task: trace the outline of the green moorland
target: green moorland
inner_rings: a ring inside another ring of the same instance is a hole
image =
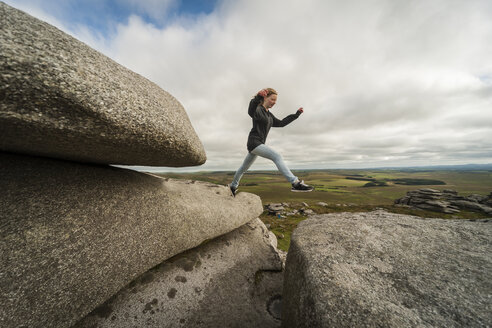
[[[295,193],[290,191],[290,184],[276,171],[249,171],[242,178],[239,192],[248,192],[253,193],[261,197],[263,205],[271,203],[288,203],[290,209],[299,209],[303,207],[302,202],[306,203],[315,213],[354,212],[369,211],[379,208],[383,208],[390,212],[414,215],[422,217],[475,219],[487,217],[483,214],[463,211],[454,215],[410,209],[393,205],[395,200],[402,197],[409,191],[421,188],[429,188],[441,190],[448,189],[456,190],[460,195],[478,194],[487,195],[492,192],[492,171],[414,170],[379,170],[318,170],[296,171],[293,172],[307,183],[316,187],[315,191],[307,193]],[[265,211],[260,217],[263,222],[270,225],[270,229],[278,238],[279,248],[287,251],[290,243],[290,237],[297,224],[308,217],[300,215],[288,216],[280,219],[269,214]],[[157,174],[164,177],[205,181],[223,185],[227,185],[232,179],[234,172],[221,171],[221,172],[173,173]],[[318,202],[328,203],[328,207],[317,205]]]

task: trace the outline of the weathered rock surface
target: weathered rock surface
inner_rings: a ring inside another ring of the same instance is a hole
[[[104,304],[74,326],[74,328],[118,328],[151,327],[161,328],[168,327],[245,327],[280,327],[280,306],[282,290],[282,263],[276,250],[273,246],[267,229],[258,218],[230,233],[166,261],[147,272],[132,282]]]
[[[488,220],[457,220],[425,219],[404,215],[393,214],[382,211],[368,213],[345,213],[313,216],[299,224],[293,234],[286,265],[283,299],[282,327],[485,327],[492,322],[490,295],[492,288],[490,277],[492,270],[492,222]]]
[[[487,196],[474,194],[467,196],[459,196],[457,192],[453,190],[445,190],[441,191],[427,188],[407,192],[407,195],[395,201],[395,204],[408,206],[415,208],[451,214],[460,212],[460,210],[467,210],[486,213],[484,214],[492,215],[492,192]]]
[[[265,205],[265,210],[271,215],[285,214],[285,208],[283,204],[279,203],[273,203]]]
[[[0,42],[1,46],[0,67],[0,150],[85,162],[134,165],[187,166],[204,164],[206,158],[203,147],[195,132],[183,107],[175,98],[152,82],[118,64],[112,60],[54,27],[0,2]]]
[[[301,208],[299,212],[304,215],[311,215],[315,213],[313,210],[309,209],[307,209]]]
[[[0,153],[0,252],[1,256],[0,279],[0,327],[68,327],[108,299],[135,278],[166,259],[198,245],[205,240],[225,234],[245,224],[262,213],[261,200],[255,195],[243,192],[232,198],[227,187],[201,182],[165,179],[129,170],[105,166],[90,165],[5,153]]]
[[[271,204],[266,204],[264,207],[268,214],[278,216],[276,217],[283,218],[297,214],[306,215],[311,215],[315,213],[313,210],[304,208],[305,207],[298,209],[300,210],[289,208],[289,204],[287,203],[269,203]],[[301,203],[307,207],[309,207],[310,206],[305,203]]]

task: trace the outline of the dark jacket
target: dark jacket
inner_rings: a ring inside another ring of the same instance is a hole
[[[253,127],[249,134],[247,145],[248,152],[250,152],[259,145],[265,143],[268,134],[271,127],[284,127],[299,117],[301,112],[297,110],[296,114],[292,114],[287,116],[281,120],[277,119],[271,112],[266,110],[261,104],[263,98],[257,94],[250,102],[248,110],[248,114],[252,117],[253,123]]]

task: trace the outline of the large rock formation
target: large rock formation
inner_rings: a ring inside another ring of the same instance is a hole
[[[287,259],[284,283],[282,327],[485,327],[492,322],[490,303],[492,260],[492,222],[485,220],[472,221],[459,220],[426,219],[378,211],[370,213],[346,213],[314,216],[300,223],[293,235]]]
[[[76,325],[73,328],[98,328],[169,327],[280,327],[280,300],[283,280],[282,263],[265,226],[258,218],[230,233],[166,261],[142,275]]]
[[[206,158],[204,150],[182,106],[175,98],[152,82],[118,64],[112,60],[52,26],[0,2],[0,42],[1,46],[0,65],[0,150],[86,162],[114,164],[173,166],[188,166],[204,164]]]
[[[185,326],[274,327],[279,325],[283,262],[275,246],[276,239],[256,217],[263,212],[259,197],[244,192],[232,198],[228,187],[202,182],[165,179],[153,175],[112,167],[106,164],[185,166],[202,164],[206,159],[203,147],[180,103],[157,86],[55,28],[0,2],[0,200],[0,327],[71,327],[75,324],[86,327],[101,326]]]
[[[407,195],[395,201],[395,204],[407,206],[420,209],[446,213],[457,213],[463,210],[482,212],[488,215],[492,215],[492,192],[487,196],[474,194],[467,196],[459,196],[457,192],[453,190],[445,190],[441,191],[427,188],[407,192]]]
[[[0,327],[68,327],[105,301],[139,275],[170,257],[196,246],[204,241],[229,232],[262,214],[262,203],[256,195],[243,192],[232,198],[227,187],[201,182],[165,179],[129,170],[104,166],[79,164],[70,162],[4,153],[0,153],[0,251],[2,263],[0,270]]]

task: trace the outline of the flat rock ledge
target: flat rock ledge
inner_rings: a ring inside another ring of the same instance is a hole
[[[164,166],[175,167],[201,165],[206,161],[205,151],[182,105],[172,96],[154,83],[122,66],[88,46],[54,27],[0,1],[0,42],[1,46],[0,71],[0,150],[75,161],[108,164]]]
[[[145,327],[165,328],[176,327],[242,327],[246,328],[257,327],[280,327],[280,306],[283,280],[282,263],[265,226],[258,218],[249,223],[225,235],[176,256],[160,264],[139,277],[77,324],[72,328],[122,328]]]
[[[262,205],[259,196],[243,192],[232,198],[227,187],[203,182],[165,179],[134,171],[106,166],[90,165],[0,152],[0,250],[2,265],[0,269],[0,327],[70,327],[137,277],[170,257],[197,246],[205,241],[227,233],[247,223],[262,214]]]
[[[284,282],[282,327],[486,327],[492,322],[490,294],[492,289],[490,274],[492,270],[492,220],[457,220],[427,219],[376,211],[369,213],[347,213],[316,215],[300,223],[293,235],[287,259]]]

